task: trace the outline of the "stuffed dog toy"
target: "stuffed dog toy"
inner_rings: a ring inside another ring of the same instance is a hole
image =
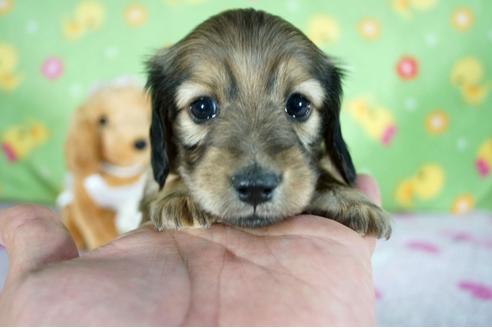
[[[135,228],[140,224],[141,215],[137,207],[142,196],[146,172],[150,157],[148,134],[150,123],[150,102],[143,89],[131,84],[104,86],[96,91],[75,112],[69,130],[65,148],[66,160],[68,171],[66,190],[59,196],[58,203],[62,210],[64,221],[79,248],[93,249],[111,240],[120,233]]]
[[[151,142],[151,161],[154,181],[147,185],[141,206],[145,220],[151,220],[158,230],[179,229],[189,227],[207,227],[215,222],[247,228],[262,227],[296,214],[311,213],[336,220],[362,234],[373,234],[379,237],[389,237],[391,229],[387,215],[352,186],[357,176],[350,155],[343,139],[339,120],[341,96],[341,70],[299,30],[279,17],[251,9],[228,11],[208,19],[172,47],[159,51],[148,63],[148,84],[152,105]]]

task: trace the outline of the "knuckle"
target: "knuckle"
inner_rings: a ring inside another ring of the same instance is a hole
[[[35,205],[25,204],[27,205],[18,205],[7,209],[4,215],[12,219],[26,221],[34,220],[40,218],[49,217],[53,217],[54,215],[52,211],[44,207]]]
[[[54,213],[46,208],[34,205],[19,205],[9,209],[4,214],[8,222],[5,233],[7,234],[6,238],[10,238],[14,244],[21,239],[32,238],[46,233],[51,226],[56,222],[54,218]]]

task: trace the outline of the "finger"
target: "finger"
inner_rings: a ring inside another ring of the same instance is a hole
[[[371,201],[380,206],[381,204],[381,198],[379,188],[374,178],[368,175],[362,174],[357,176],[356,183],[356,187],[366,195]]]
[[[356,183],[356,187],[366,195],[371,201],[380,206],[381,206],[381,197],[379,188],[375,179],[368,175],[362,174],[357,176]],[[364,239],[369,248],[370,251],[373,252],[375,248],[377,239],[373,236],[369,235],[364,237]]]
[[[78,252],[74,243],[68,232],[58,218],[48,209],[36,206],[23,205],[0,211],[0,244],[5,246],[9,259],[9,278],[16,277],[31,270],[35,270],[45,264],[52,262],[70,259],[78,256]]]
[[[371,255],[373,253],[376,245],[377,239],[376,237],[371,235],[366,235],[368,236],[364,236],[363,238],[370,251]]]

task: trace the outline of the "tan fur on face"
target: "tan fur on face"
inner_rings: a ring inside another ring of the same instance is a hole
[[[186,81],[179,86],[176,93],[176,102],[179,112],[176,122],[178,136],[186,146],[194,146],[203,140],[207,134],[207,130],[205,126],[196,124],[187,112],[187,109],[193,101],[202,96],[208,96],[211,92],[207,87],[198,83],[190,81]]]
[[[319,138],[320,127],[321,123],[321,119],[319,113],[315,109],[311,109],[314,111],[311,114],[309,119],[301,125],[302,124],[298,125],[294,128],[300,140],[307,149],[311,143],[315,140]]]
[[[180,139],[184,145],[189,146],[193,146],[199,143],[204,140],[207,134],[207,127],[202,125],[198,125],[190,118],[189,114],[185,111],[181,111],[178,115],[176,124],[177,128],[177,134]]]
[[[178,135],[184,144],[188,146],[192,146],[197,144],[204,140],[207,134],[208,129],[206,125],[201,125],[194,122],[186,111],[191,102],[201,96],[205,96],[211,94],[210,90],[202,85],[194,82],[186,82],[179,86],[177,91],[176,102],[180,111],[177,118],[176,123]],[[319,82],[314,79],[309,79],[299,84],[292,89],[292,93],[299,93],[303,95],[312,102],[311,108],[312,112],[307,121],[302,124],[297,124],[293,125],[295,130],[304,146],[308,147],[310,143],[319,137],[319,132],[321,121],[319,110],[324,98],[324,92]]]
[[[176,92],[176,104],[179,109],[183,109],[190,105],[192,101],[200,96],[208,95],[211,92],[208,88],[200,84],[190,81],[186,81],[179,86]]]
[[[194,188],[190,188],[191,195],[202,206],[204,210],[225,221],[232,223],[232,218],[236,221],[253,215],[253,208],[249,205],[245,204],[238,200],[235,191],[231,185],[230,178],[242,164],[242,161],[231,154],[212,147],[207,153],[199,169],[190,175],[184,170],[180,170],[181,175],[187,185],[192,184]],[[267,158],[258,159],[264,166],[283,173],[283,182],[275,191],[272,201],[258,205],[255,213],[271,223],[300,211],[309,203],[312,194],[317,176],[308,166],[302,153],[294,147],[278,154],[268,162]]]
[[[310,79],[305,81],[294,87],[294,92],[300,93],[306,96],[312,103],[316,108],[321,108],[322,104],[325,97],[325,93],[319,81],[315,79]]]
[[[307,121],[293,126],[297,134],[304,146],[308,148],[311,143],[319,137],[321,120],[319,110],[321,107],[325,96],[324,91],[319,82],[315,79],[309,79],[299,84],[293,89],[293,93],[299,93],[305,96],[311,103],[311,114]]]

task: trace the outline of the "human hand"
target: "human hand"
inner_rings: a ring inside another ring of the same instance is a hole
[[[0,325],[270,325],[374,325],[374,292],[372,283],[370,259],[375,241],[373,237],[364,238],[337,222],[316,216],[300,215],[269,227],[251,230],[243,230],[217,224],[206,230],[189,230],[178,232],[156,232],[150,227],[144,227],[125,235],[103,247],[79,256],[74,244],[64,227],[51,211],[39,207],[27,206],[13,208],[0,212],[0,243],[5,246],[10,259],[8,276],[0,297]],[[376,203],[380,202],[378,189],[370,177],[359,176],[357,186]]]

